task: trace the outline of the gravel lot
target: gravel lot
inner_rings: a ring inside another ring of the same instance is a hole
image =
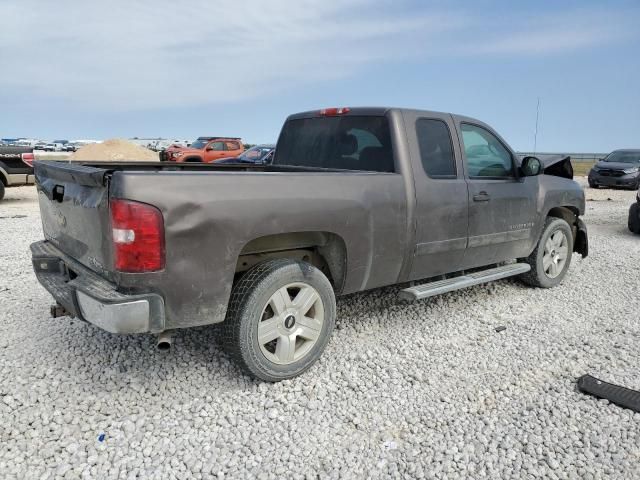
[[[261,384],[241,375],[219,348],[212,327],[179,332],[170,355],[157,353],[152,336],[114,336],[76,320],[48,318],[51,299],[32,274],[28,244],[42,237],[34,187],[10,188],[0,206],[0,475],[6,478],[240,478],[527,478],[640,478],[640,415],[577,393],[574,380],[584,372],[640,390],[639,344],[640,239],[626,231],[626,216],[635,192],[587,189],[591,255],[584,261],[575,257],[564,284],[552,290],[530,289],[511,279],[411,304],[396,302],[396,287],[340,298],[338,305],[338,327],[321,361],[303,377],[277,384]],[[493,329],[502,325],[508,328],[499,334]]]

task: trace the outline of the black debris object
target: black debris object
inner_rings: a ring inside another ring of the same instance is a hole
[[[498,333],[503,331],[506,330],[507,327],[505,326],[499,326],[495,328],[495,331]]]
[[[640,392],[624,387],[605,382],[587,374],[579,378],[577,382],[578,389],[583,393],[595,396],[595,397],[608,400],[612,403],[624,408],[630,409],[636,412],[640,412]]]

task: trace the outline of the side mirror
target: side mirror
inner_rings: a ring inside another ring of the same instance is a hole
[[[520,169],[522,176],[536,176],[542,173],[542,162],[537,157],[531,156],[527,156],[522,160],[521,164]]]

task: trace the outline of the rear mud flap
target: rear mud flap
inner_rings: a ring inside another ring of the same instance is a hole
[[[640,392],[602,381],[588,374],[579,378],[577,382],[578,389],[582,392],[599,398],[608,400],[612,403],[624,408],[630,409],[636,412],[640,412]]]

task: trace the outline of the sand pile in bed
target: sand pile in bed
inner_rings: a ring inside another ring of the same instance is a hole
[[[157,153],[122,139],[110,139],[98,144],[89,144],[79,149],[70,156],[70,161],[90,161],[94,160],[101,161],[158,161],[159,158]]]

